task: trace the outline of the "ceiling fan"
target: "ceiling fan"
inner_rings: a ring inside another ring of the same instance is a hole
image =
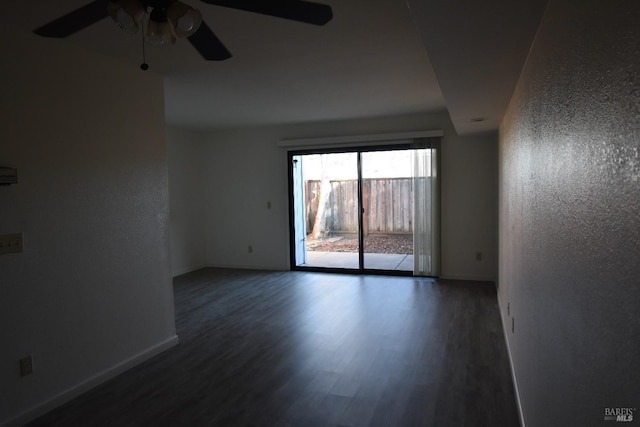
[[[135,33],[143,26],[143,36],[146,41],[153,44],[163,44],[174,43],[177,37],[187,38],[205,60],[221,61],[230,58],[231,54],[204,21],[199,11],[178,0],[96,0],[34,30],[35,34],[45,37],[62,38],[69,36],[109,16],[123,29]],[[257,13],[315,25],[324,25],[332,19],[332,9],[328,5],[301,0],[202,0],[204,3]]]

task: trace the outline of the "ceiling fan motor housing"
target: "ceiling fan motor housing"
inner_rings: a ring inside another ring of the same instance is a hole
[[[167,9],[170,4],[175,2],[177,0],[142,0],[144,1],[140,1],[147,7],[150,7],[163,9]]]

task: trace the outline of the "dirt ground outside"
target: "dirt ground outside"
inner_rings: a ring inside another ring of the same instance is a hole
[[[369,253],[392,254],[413,254],[413,236],[410,234],[388,234],[384,235],[373,235],[365,236],[364,241],[364,252]],[[329,237],[314,239],[308,236],[306,243],[308,251],[331,252],[358,252],[358,239],[356,234],[351,235],[338,235]]]

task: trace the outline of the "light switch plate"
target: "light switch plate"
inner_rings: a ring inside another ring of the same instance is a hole
[[[14,233],[10,234],[0,235],[0,255],[6,254],[23,252],[23,242],[22,233]]]

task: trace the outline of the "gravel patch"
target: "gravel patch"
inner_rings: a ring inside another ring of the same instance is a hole
[[[400,235],[373,235],[365,236],[364,241],[364,245],[365,253],[400,254],[413,254],[413,235],[398,234]],[[334,236],[323,238],[313,239],[307,236],[307,251],[332,252],[358,252],[358,240],[356,235],[348,235],[346,236]]]

